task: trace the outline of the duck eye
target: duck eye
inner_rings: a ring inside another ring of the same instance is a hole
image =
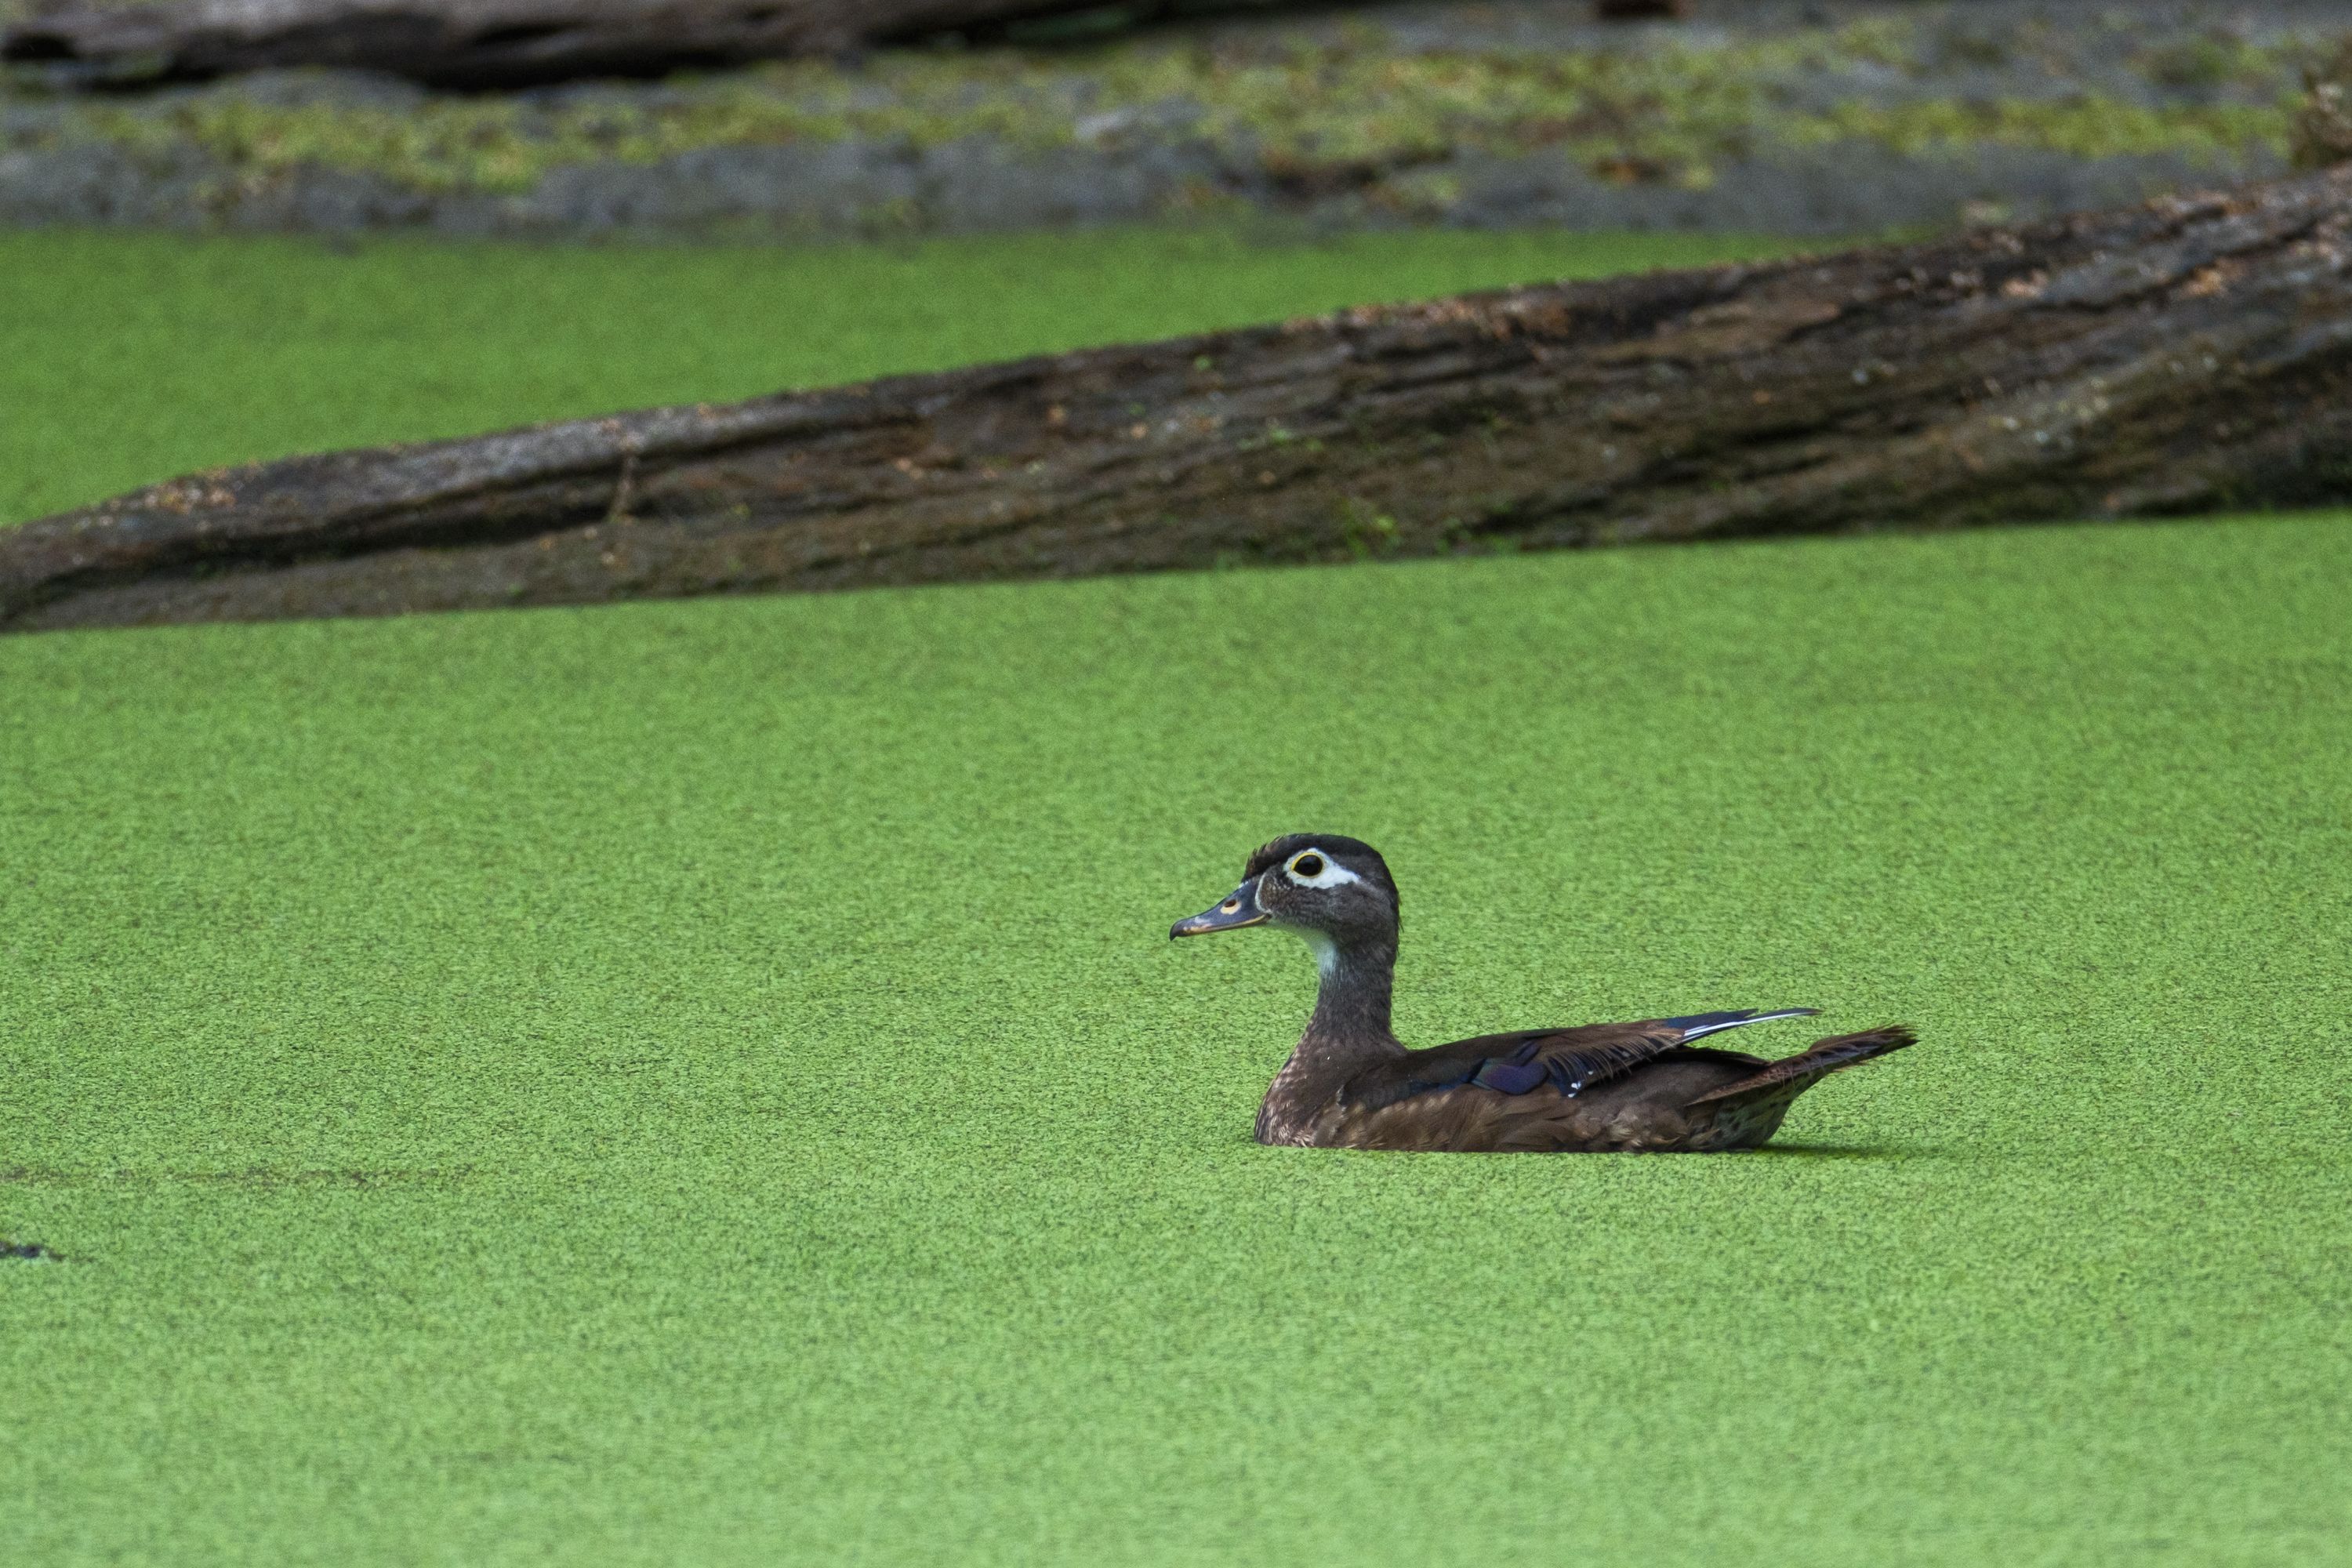
[[[1310,879],[1320,875],[1324,869],[1324,861],[1319,856],[1310,853],[1301,857],[1293,863],[1291,869],[1297,877]]]

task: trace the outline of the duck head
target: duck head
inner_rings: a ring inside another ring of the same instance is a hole
[[[1173,925],[1171,939],[1265,924],[1291,930],[1306,939],[1327,974],[1341,954],[1372,949],[1393,952],[1400,923],[1400,902],[1395,884],[1381,854],[1358,839],[1330,834],[1293,834],[1276,839],[1251,855],[1239,887],[1215,906]]]

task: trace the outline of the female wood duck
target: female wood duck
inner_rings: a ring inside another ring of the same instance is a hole
[[[1814,1016],[1817,1010],[1741,1011],[1484,1036],[1422,1050],[1407,1050],[1391,1032],[1391,997],[1401,918],[1397,888],[1381,855],[1360,840],[1308,833],[1277,838],[1251,856],[1239,888],[1215,907],[1172,926],[1171,938],[1271,923],[1306,939],[1322,976],[1318,1003],[1302,1038],[1271,1084],[1255,1122],[1261,1143],[1372,1149],[1517,1152],[1707,1152],[1759,1147],[1772,1136],[1794,1099],[1828,1074],[1914,1044],[1913,1031],[1898,1025],[1829,1038],[1779,1062],[1690,1043],[1725,1030],[1780,1018]]]

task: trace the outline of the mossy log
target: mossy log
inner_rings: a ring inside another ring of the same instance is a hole
[[[66,68],[113,84],[204,79],[259,68],[314,66],[376,69],[440,87],[472,89],[520,86],[597,75],[644,75],[681,68],[854,51],[864,47],[952,31],[978,31],[1097,5],[1101,0],[177,0],[126,5],[118,0],[34,0],[0,39],[0,59]],[[1147,0],[1129,7],[1139,17],[1197,5],[1199,0]]]
[[[0,534],[0,626],[31,628],[369,614],[1599,544],[2309,505],[2352,498],[2352,168],[2273,184],[1905,247],[1513,289],[713,406],[668,408],[437,444],[309,457],[184,479]]]

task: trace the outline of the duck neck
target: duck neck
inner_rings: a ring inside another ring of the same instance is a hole
[[[1317,1055],[1354,1056],[1364,1061],[1402,1051],[1391,1027],[1393,977],[1397,951],[1393,937],[1341,945],[1318,931],[1308,937],[1321,979],[1317,1003],[1301,1042],[1302,1052],[1315,1047]]]
[[[1348,1078],[1380,1059],[1405,1054],[1391,1029],[1391,1008],[1396,947],[1393,937],[1343,945],[1313,932],[1307,939],[1322,976],[1317,1004],[1301,1039],[1274,1079],[1258,1116],[1257,1139],[1269,1144],[1313,1142],[1314,1125]]]

